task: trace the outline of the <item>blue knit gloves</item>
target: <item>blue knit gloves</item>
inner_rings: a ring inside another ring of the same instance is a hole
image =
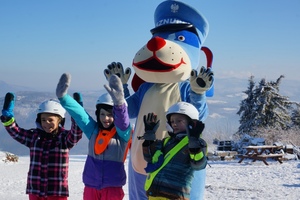
[[[77,92],[73,93],[73,97],[82,107],[83,105],[83,101],[81,93]]]
[[[10,118],[14,117],[13,108],[14,110],[14,97],[15,97],[13,93],[7,93],[5,97],[4,103],[2,111],[2,115],[6,117],[10,117]]]
[[[14,111],[13,113],[14,108],[15,96],[13,93],[7,93],[5,97],[4,104],[3,106],[1,120],[4,126],[6,126],[11,125],[14,121]]]

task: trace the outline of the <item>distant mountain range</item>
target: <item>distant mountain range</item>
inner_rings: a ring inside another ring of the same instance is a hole
[[[234,133],[235,133],[239,125],[239,117],[237,114],[241,100],[246,97],[243,91],[247,90],[249,80],[233,78],[228,79],[217,79],[215,82],[215,91],[213,97],[208,98],[208,102],[210,115],[205,122],[206,126],[204,134],[204,137],[212,143],[212,140],[216,137],[229,137]],[[54,91],[44,92],[40,92],[34,89],[8,84],[0,80],[0,106],[2,110],[5,93],[13,91],[18,96],[15,107],[15,116],[18,123],[22,128],[30,129],[35,127],[36,110],[41,102],[48,99],[56,98]],[[27,148],[19,144],[7,134],[3,126],[0,126],[0,151],[8,151],[20,155],[27,155],[29,152]],[[291,101],[295,101],[300,102],[300,88],[299,90],[300,81],[291,81],[283,79],[280,88],[280,94],[289,97]],[[87,91],[81,92],[84,100],[84,107],[91,116],[95,117],[95,103],[99,95],[106,91],[100,90],[98,91]],[[71,151],[71,154],[86,154],[88,141],[85,136]],[[70,128],[70,116],[66,115],[66,128]],[[72,90],[68,92],[72,95]],[[134,123],[134,118],[131,122]]]

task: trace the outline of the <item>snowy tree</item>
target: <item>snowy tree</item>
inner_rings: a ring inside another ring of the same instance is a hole
[[[294,126],[297,128],[300,128],[300,106],[298,105],[296,105],[296,108],[292,111],[291,118],[292,121]]]
[[[285,77],[282,75],[275,81],[277,82],[272,81],[268,82],[263,78],[256,87],[253,80],[253,76],[250,77],[248,90],[244,92],[249,96],[242,101],[240,109],[237,113],[241,116],[240,125],[238,130],[238,134],[246,133],[250,135],[255,135],[255,130],[260,128],[277,129],[286,129],[290,128],[291,124],[291,115],[290,115],[293,103],[289,101],[289,98],[279,94],[279,88],[281,81],[281,79]]]
[[[238,130],[239,133],[248,133],[252,131],[252,129],[254,121],[252,120],[254,116],[252,115],[256,113],[253,112],[254,99],[253,94],[254,86],[255,88],[254,76],[251,76],[248,81],[249,81],[249,85],[246,91],[243,92],[246,94],[247,94],[247,98],[241,101],[240,106],[240,110],[236,113],[241,116],[240,121],[239,119],[240,125],[240,126]]]
[[[291,117],[290,112],[292,108],[293,103],[291,101],[290,102],[288,97],[280,95],[279,92],[279,86],[281,82],[281,79],[285,77],[282,75],[274,82],[272,81],[267,83],[262,93],[261,97],[263,97],[263,101],[265,104],[263,111],[261,109],[262,115],[266,117],[262,120],[262,124],[258,124],[262,127],[268,127],[275,128],[286,129],[290,128],[291,124]]]

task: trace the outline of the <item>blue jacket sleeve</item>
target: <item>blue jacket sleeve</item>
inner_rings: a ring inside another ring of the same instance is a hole
[[[61,98],[59,98],[59,100],[61,104],[67,111],[87,137],[89,140],[93,133],[94,129],[98,127],[97,124],[97,122],[91,117],[77,101],[73,99],[70,95],[67,94]]]

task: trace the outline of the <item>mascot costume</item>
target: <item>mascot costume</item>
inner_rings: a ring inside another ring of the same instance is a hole
[[[111,63],[104,71],[104,75],[108,78],[113,74],[119,75],[122,81],[127,96],[128,109],[130,118],[136,118],[135,129],[133,135],[130,152],[129,169],[129,192],[130,200],[140,200],[147,199],[144,188],[146,173],[145,171],[146,163],[143,157],[142,146],[143,140],[137,139],[144,134],[144,129],[143,116],[153,111],[160,119],[160,126],[156,133],[156,138],[161,139],[167,136],[168,132],[166,125],[167,123],[165,118],[166,112],[170,106],[177,102],[182,101],[188,102],[194,105],[199,111],[199,120],[204,121],[208,114],[208,108],[206,102],[206,96],[213,96],[213,84],[214,80],[211,68],[212,54],[208,48],[201,47],[208,33],[208,23],[204,17],[193,8],[181,2],[173,0],[167,0],[158,5],[154,13],[155,28],[151,29],[152,37],[136,54],[133,60],[133,68],[135,72],[131,85],[135,93],[130,96],[127,86],[127,82],[131,74],[130,67],[124,71],[121,63]],[[191,200],[195,200],[202,199],[204,194],[206,170],[204,169],[199,171],[195,171],[191,192]],[[208,66],[200,69],[199,74],[196,69],[199,69],[201,49],[206,55]]]

